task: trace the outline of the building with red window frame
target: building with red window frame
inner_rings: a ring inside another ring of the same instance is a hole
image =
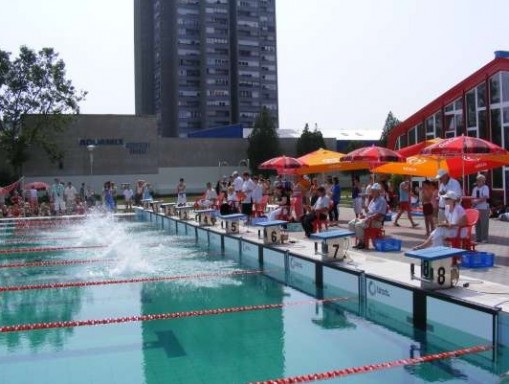
[[[414,144],[423,140],[439,137],[446,138],[458,136],[463,134],[483,138],[509,150],[509,51],[496,51],[494,60],[484,66],[402,122],[388,134],[388,148],[399,149]],[[487,181],[492,190],[493,201],[505,205],[509,200],[509,166],[494,169],[488,173]],[[465,180],[471,188],[475,180],[475,175],[471,175]]]

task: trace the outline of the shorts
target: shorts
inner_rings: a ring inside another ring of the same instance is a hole
[[[434,212],[433,205],[432,203],[423,203],[423,215],[426,216],[433,215]]]
[[[410,203],[408,202],[400,202],[399,205],[400,210],[403,211],[409,211],[411,210]]]

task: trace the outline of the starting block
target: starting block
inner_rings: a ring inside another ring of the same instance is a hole
[[[263,244],[282,244],[286,239],[287,241],[287,236],[286,232],[282,230],[281,226],[286,224],[289,222],[282,220],[274,220],[270,221],[267,221],[256,223],[255,226],[263,227]],[[259,229],[258,234],[259,239],[260,237],[260,231]]]
[[[461,255],[467,252],[467,250],[442,246],[438,246],[416,250],[412,250],[405,253],[405,256],[416,258],[421,260],[421,270],[420,277],[415,276],[415,266],[413,262],[410,266],[411,268],[411,279],[415,279],[421,281],[421,288],[426,289],[436,289],[453,287],[459,279],[459,264],[461,260]]]
[[[182,220],[190,220],[190,211],[194,209],[193,206],[189,205],[190,206],[187,205],[183,206],[179,206],[175,207],[176,213],[179,219]]]
[[[343,229],[329,231],[316,233],[310,235],[310,239],[315,240],[314,244],[315,248],[315,254],[318,253],[318,242],[321,241],[321,254],[325,259],[343,261],[347,257],[347,253],[350,247],[350,238],[356,234],[354,232],[344,229]]]
[[[176,208],[176,203],[164,203],[160,205],[163,210],[163,213],[167,216],[174,216],[176,215],[175,206]]]
[[[226,234],[238,234],[239,232],[240,224],[240,220],[245,219],[246,215],[239,213],[235,213],[233,214],[221,215],[217,216],[225,223],[225,228]]]
[[[141,202],[144,209],[149,209],[150,207],[150,205],[153,201],[153,199],[142,199]]]
[[[212,209],[202,209],[204,210],[199,210],[195,211],[196,214],[195,219],[199,224],[201,226],[210,226],[215,224],[215,214],[216,210]]]
[[[154,201],[151,201],[150,206],[151,206],[154,213],[159,213],[160,211],[160,206],[163,201],[156,200],[152,200]]]

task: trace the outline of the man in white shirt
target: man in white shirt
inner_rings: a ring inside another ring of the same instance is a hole
[[[461,186],[457,180],[449,177],[448,171],[443,169],[439,169],[435,178],[439,180],[438,193],[439,197],[438,206],[438,223],[443,223],[445,220],[445,206],[446,208],[445,199],[445,195],[450,191],[455,192],[460,199],[463,194]]]
[[[243,178],[239,175],[237,171],[234,171],[232,174],[232,184],[236,193],[242,192],[242,187],[244,182]]]
[[[64,194],[66,205],[67,212],[68,214],[73,212],[75,205],[77,192],[75,188],[72,184],[73,183],[69,182],[64,190]]]
[[[250,176],[249,172],[243,172],[243,182],[242,186],[241,191],[244,197],[242,201],[241,212],[249,217],[252,215],[252,209],[253,205],[252,192],[256,189],[256,185]]]
[[[488,200],[490,197],[490,192],[489,187],[485,184],[486,180],[485,175],[479,174],[476,179],[476,185],[472,191],[472,199],[473,207],[479,211],[479,219],[476,225],[476,241],[486,243],[488,242],[489,223],[490,210]]]

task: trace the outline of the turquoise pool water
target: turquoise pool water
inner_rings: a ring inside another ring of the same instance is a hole
[[[234,255],[196,245],[194,237],[178,237],[144,224],[103,217],[56,227],[17,231],[0,226],[0,265],[19,264],[12,268],[0,268],[0,286],[7,287],[31,285],[30,289],[0,293],[0,326],[53,322],[81,321],[178,312],[199,311],[259,305],[274,305],[278,307],[153,321],[128,321],[120,323],[0,333],[0,383],[159,383],[245,383],[341,369],[460,349],[469,345],[479,345],[480,339],[465,340],[461,346],[442,340],[430,340],[406,323],[391,322],[387,315],[390,310],[380,308],[383,318],[372,308],[373,313],[360,313],[359,298],[334,290],[319,292],[320,296],[338,300],[322,304],[309,294],[311,282],[301,281],[299,286],[293,288],[284,284],[284,271],[270,270],[271,277],[236,262]],[[493,362],[491,351],[467,356],[352,375],[327,381],[347,383],[498,383],[502,364]],[[124,283],[49,289],[47,284],[73,282],[114,282],[124,279]],[[133,283],[128,279],[164,277],[179,276],[179,280]],[[29,266],[22,263],[47,262],[68,262],[73,260],[84,264]],[[63,251],[47,250],[51,247],[63,247]]]

